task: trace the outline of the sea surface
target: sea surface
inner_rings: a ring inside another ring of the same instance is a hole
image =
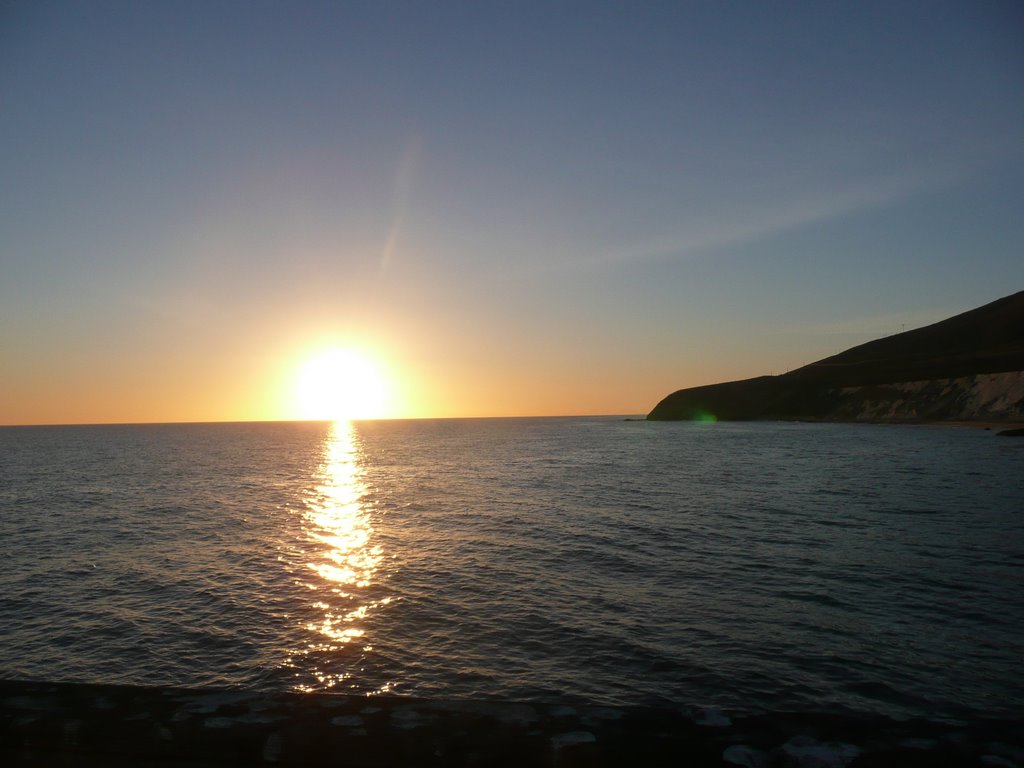
[[[732,710],[832,710],[935,717],[1020,716],[1024,704],[1024,443],[978,429],[770,423],[651,423],[610,418],[29,427],[0,428],[0,677],[178,686],[244,686],[267,691],[326,690],[350,693],[720,707]]]

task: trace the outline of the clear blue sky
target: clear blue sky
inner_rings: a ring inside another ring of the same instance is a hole
[[[0,9],[0,423],[288,417],[280,394],[299,356],[330,338],[368,348],[407,389],[395,416],[644,412],[675,388],[788,369],[877,336],[931,322],[1024,288],[1024,6],[1017,2],[751,3],[522,3],[7,2]]]

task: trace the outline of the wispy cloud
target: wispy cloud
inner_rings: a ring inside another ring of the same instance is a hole
[[[407,141],[398,163],[393,187],[391,223],[379,259],[379,270],[382,275],[388,271],[394,258],[404,225],[415,180],[421,148],[420,142],[415,136]]]
[[[598,249],[580,250],[548,261],[546,269],[592,269],[658,259],[692,258],[733,246],[744,245],[840,218],[887,207],[923,194],[953,187],[970,179],[998,164],[1021,155],[1021,149],[1012,143],[993,140],[978,147],[951,154],[950,158],[925,160],[899,168],[853,178],[827,178],[811,173],[803,177],[780,178],[775,186],[760,183],[761,193],[735,186],[735,200],[722,192],[695,211],[682,214],[680,222],[651,237]]]
[[[949,186],[963,180],[971,171],[962,168],[934,167],[892,173],[868,179],[821,186],[795,193],[779,189],[779,196],[746,202],[731,208],[722,203],[706,215],[692,219],[671,232],[656,238],[632,243],[594,255],[597,263],[610,264],[640,260],[691,256],[731,246],[746,244],[842,217],[894,204],[926,191]]]

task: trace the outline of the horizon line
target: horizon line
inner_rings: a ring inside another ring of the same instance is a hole
[[[160,426],[265,424],[327,424],[339,422],[377,422],[422,421],[487,420],[598,418],[625,418],[646,417],[647,413],[610,413],[515,415],[392,417],[347,419],[272,419],[151,421],[97,422],[48,422],[0,424],[0,428],[61,427],[123,426]]]

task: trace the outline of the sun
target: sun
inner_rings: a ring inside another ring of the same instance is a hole
[[[333,420],[386,418],[389,401],[389,386],[378,366],[367,356],[349,348],[332,348],[320,352],[303,363],[298,373],[295,392],[297,409],[301,419],[316,420]]]

